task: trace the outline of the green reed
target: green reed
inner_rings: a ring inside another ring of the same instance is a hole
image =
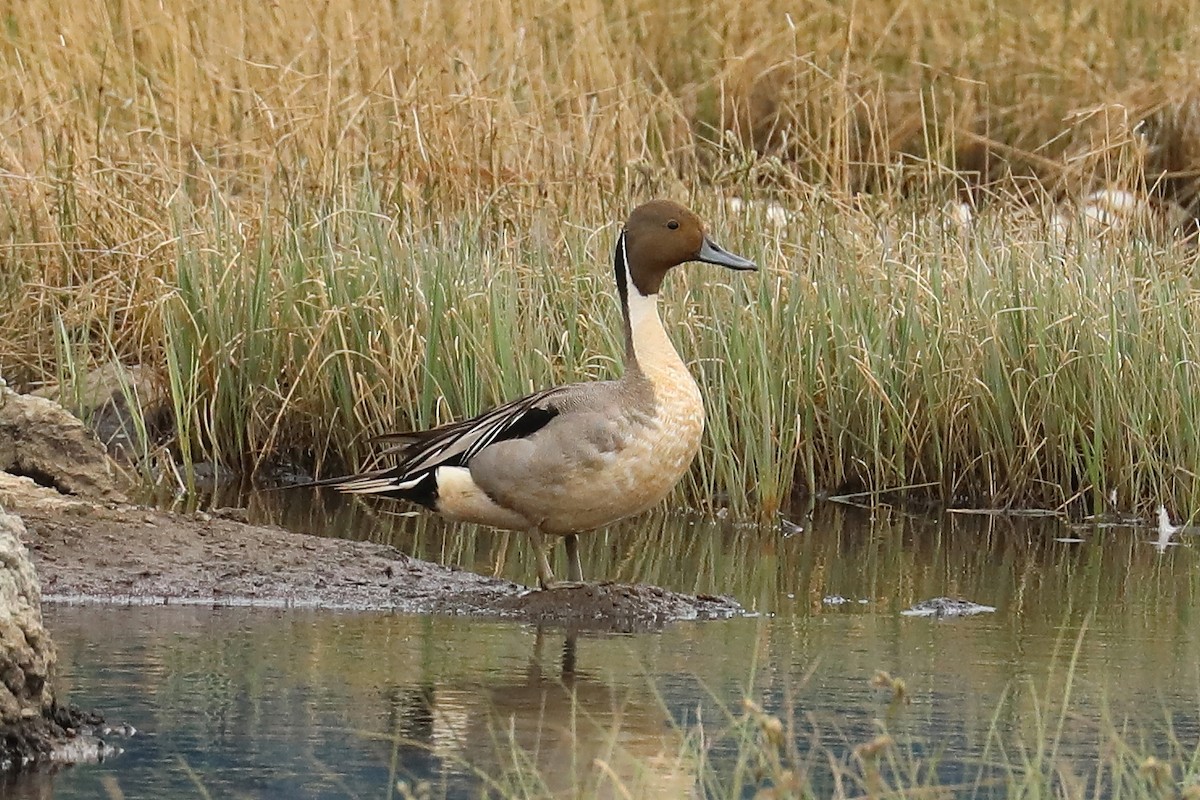
[[[1197,339],[1200,320],[1190,249],[1149,239],[1055,236],[1034,212],[984,217],[968,232],[951,231],[935,206],[906,202],[882,211],[849,208],[820,200],[777,227],[755,206],[736,215],[701,206],[717,239],[761,263],[759,274],[736,274],[692,264],[668,278],[662,299],[664,321],[702,386],[709,417],[703,451],[677,502],[700,508],[727,506],[739,513],[773,513],[796,493],[901,493],[946,501],[1098,509],[1114,490],[1122,508],[1167,502],[1188,510],[1200,500],[1195,467],[1200,460]],[[619,316],[608,263],[618,227],[603,220],[568,228],[550,211],[519,231],[473,217],[417,229],[388,216],[369,187],[329,208],[290,208],[285,235],[248,240],[214,211],[208,248],[182,246],[173,294],[161,307],[171,389],[186,455],[253,468],[279,458],[354,466],[369,459],[368,437],[459,419],[526,392],[561,382],[614,377],[621,369]]]

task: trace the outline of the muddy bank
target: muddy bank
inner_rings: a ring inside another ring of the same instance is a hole
[[[42,582],[43,599],[50,602],[175,603],[236,606],[245,605],[456,614],[617,630],[650,630],[673,620],[722,617],[742,612],[739,606],[727,598],[682,595],[653,587],[598,584],[541,592],[508,582],[411,558],[389,546],[296,534],[277,527],[251,525],[219,514],[176,515],[144,507],[75,503],[68,506],[17,508],[29,530],[28,544]]]

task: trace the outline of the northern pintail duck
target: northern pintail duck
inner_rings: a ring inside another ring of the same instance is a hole
[[[665,332],[658,313],[658,294],[666,273],[680,264],[696,260],[738,270],[756,270],[754,263],[720,248],[705,233],[700,218],[675,202],[659,200],[641,205],[632,212],[615,246],[614,267],[624,324],[625,368],[620,379],[564,385],[523,397],[470,419],[423,431],[391,435],[399,461],[393,467],[320,482],[345,492],[375,495],[417,503],[449,519],[528,533],[536,547],[539,583],[544,589],[556,586],[543,536],[564,536],[571,582],[583,581],[576,535],[642,512],[659,503],[685,474],[699,449],[705,413],[699,388]]]

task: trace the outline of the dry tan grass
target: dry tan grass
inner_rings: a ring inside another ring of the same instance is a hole
[[[824,214],[762,243],[784,272],[824,225],[838,236],[863,227],[866,239],[838,243],[850,267],[879,268],[870,239],[913,210],[962,196],[976,207],[1017,197],[1033,207],[1112,184],[1194,200],[1189,177],[1197,141],[1188,84],[1200,65],[1200,30],[1184,0],[1115,6],[1033,2],[825,2],[799,7],[774,0],[656,3],[645,0],[525,0],[386,4],[349,0],[294,4],[239,3],[220,12],[195,0],[21,1],[0,16],[0,299],[0,371],[19,385],[45,380],[59,371],[65,346],[81,367],[114,355],[167,371],[185,307],[197,338],[188,402],[197,441],[254,418],[263,431],[227,447],[254,449],[339,418],[344,426],[405,415],[422,419],[465,410],[466,401],[431,410],[427,394],[448,389],[419,377],[431,323],[417,314],[405,328],[385,285],[338,286],[347,262],[393,270],[395,257],[436,264],[430,248],[445,248],[488,269],[509,269],[531,257],[575,263],[604,251],[591,237],[649,195],[670,194],[721,220],[743,224],[743,238],[772,230],[760,215],[721,213],[721,196],[770,197],[794,217]],[[347,364],[344,384],[312,391],[298,383],[337,347],[311,342],[370,302],[392,314],[354,344],[368,349],[374,367],[363,375]],[[221,326],[222,315],[273,330],[282,343],[250,352],[279,359],[275,405],[228,399],[230,382],[263,396],[263,381],[234,374],[244,337]],[[255,278],[278,309],[204,309],[208,297],[247,303],[229,284]],[[522,345],[550,347],[548,379],[569,376],[579,354],[534,328]],[[494,399],[532,376],[489,372],[485,362],[470,400]],[[571,309],[541,307],[537,314],[571,323]],[[184,273],[213,283],[194,293],[179,284]],[[546,280],[536,268],[512,284],[515,290]],[[469,342],[455,340],[456,359],[469,358]],[[470,285],[453,290],[463,304],[473,295]],[[944,257],[938,244],[912,255]],[[358,225],[358,215],[387,218],[378,224]],[[573,265],[564,280],[585,280]]]
[[[777,180],[817,182],[844,192],[887,183],[902,156],[945,178],[956,168],[1000,176],[1080,171],[1081,157],[1121,148],[1128,124],[1175,96],[1200,64],[1200,42],[1186,2],[1079,8],[1028,0],[1003,6],[981,0],[957,4],[868,2],[812,4],[801,19],[790,4],[759,0],[738,3],[562,2],[426,2],[396,6],[351,0],[304,4],[244,4],[220,15],[199,2],[57,2],[17,4],[6,16],[7,40],[0,61],[0,96],[11,112],[0,121],[4,198],[20,212],[6,227],[50,237],[64,212],[63,183],[75,189],[83,244],[122,244],[142,253],[171,239],[164,207],[181,198],[205,203],[212,188],[245,219],[254,219],[264,192],[337,194],[369,167],[397,209],[423,220],[487,209],[519,219],[544,206],[620,217],[632,197],[695,184],[700,176],[732,178],[741,162],[722,132],[736,131],[737,146],[781,159]]]

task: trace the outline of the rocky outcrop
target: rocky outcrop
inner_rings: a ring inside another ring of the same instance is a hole
[[[63,511],[95,501],[122,501],[121,480],[102,446],[80,420],[49,399],[15,394],[0,380],[0,773],[36,764],[99,758],[105,751],[103,742],[92,735],[77,735],[103,720],[57,703],[50,686],[55,658],[55,648],[42,623],[40,583],[25,543],[29,536],[21,517],[5,512],[5,507],[22,506]]]
[[[0,471],[29,478],[43,486],[50,487],[61,493],[105,501],[122,501],[121,480],[103,447],[81,421],[52,400],[13,392],[0,379]]]
[[[22,520],[17,516],[0,511],[0,722],[9,723],[40,714],[49,708],[53,700],[48,684],[50,670],[55,658],[54,647],[42,625],[40,585],[28,551],[23,542],[26,532]]]
[[[99,719],[56,704],[49,679],[55,660],[55,648],[42,624],[40,586],[28,551],[22,541],[26,534],[21,518],[0,511],[0,772],[59,759],[59,754],[82,725],[99,723]],[[95,747],[89,745],[84,749],[95,752]]]
[[[102,717],[57,702],[51,688],[51,675],[56,657],[55,648],[42,623],[40,585],[24,541],[27,533],[21,518],[0,510],[0,773],[42,764],[100,760],[119,751],[99,738]]]

